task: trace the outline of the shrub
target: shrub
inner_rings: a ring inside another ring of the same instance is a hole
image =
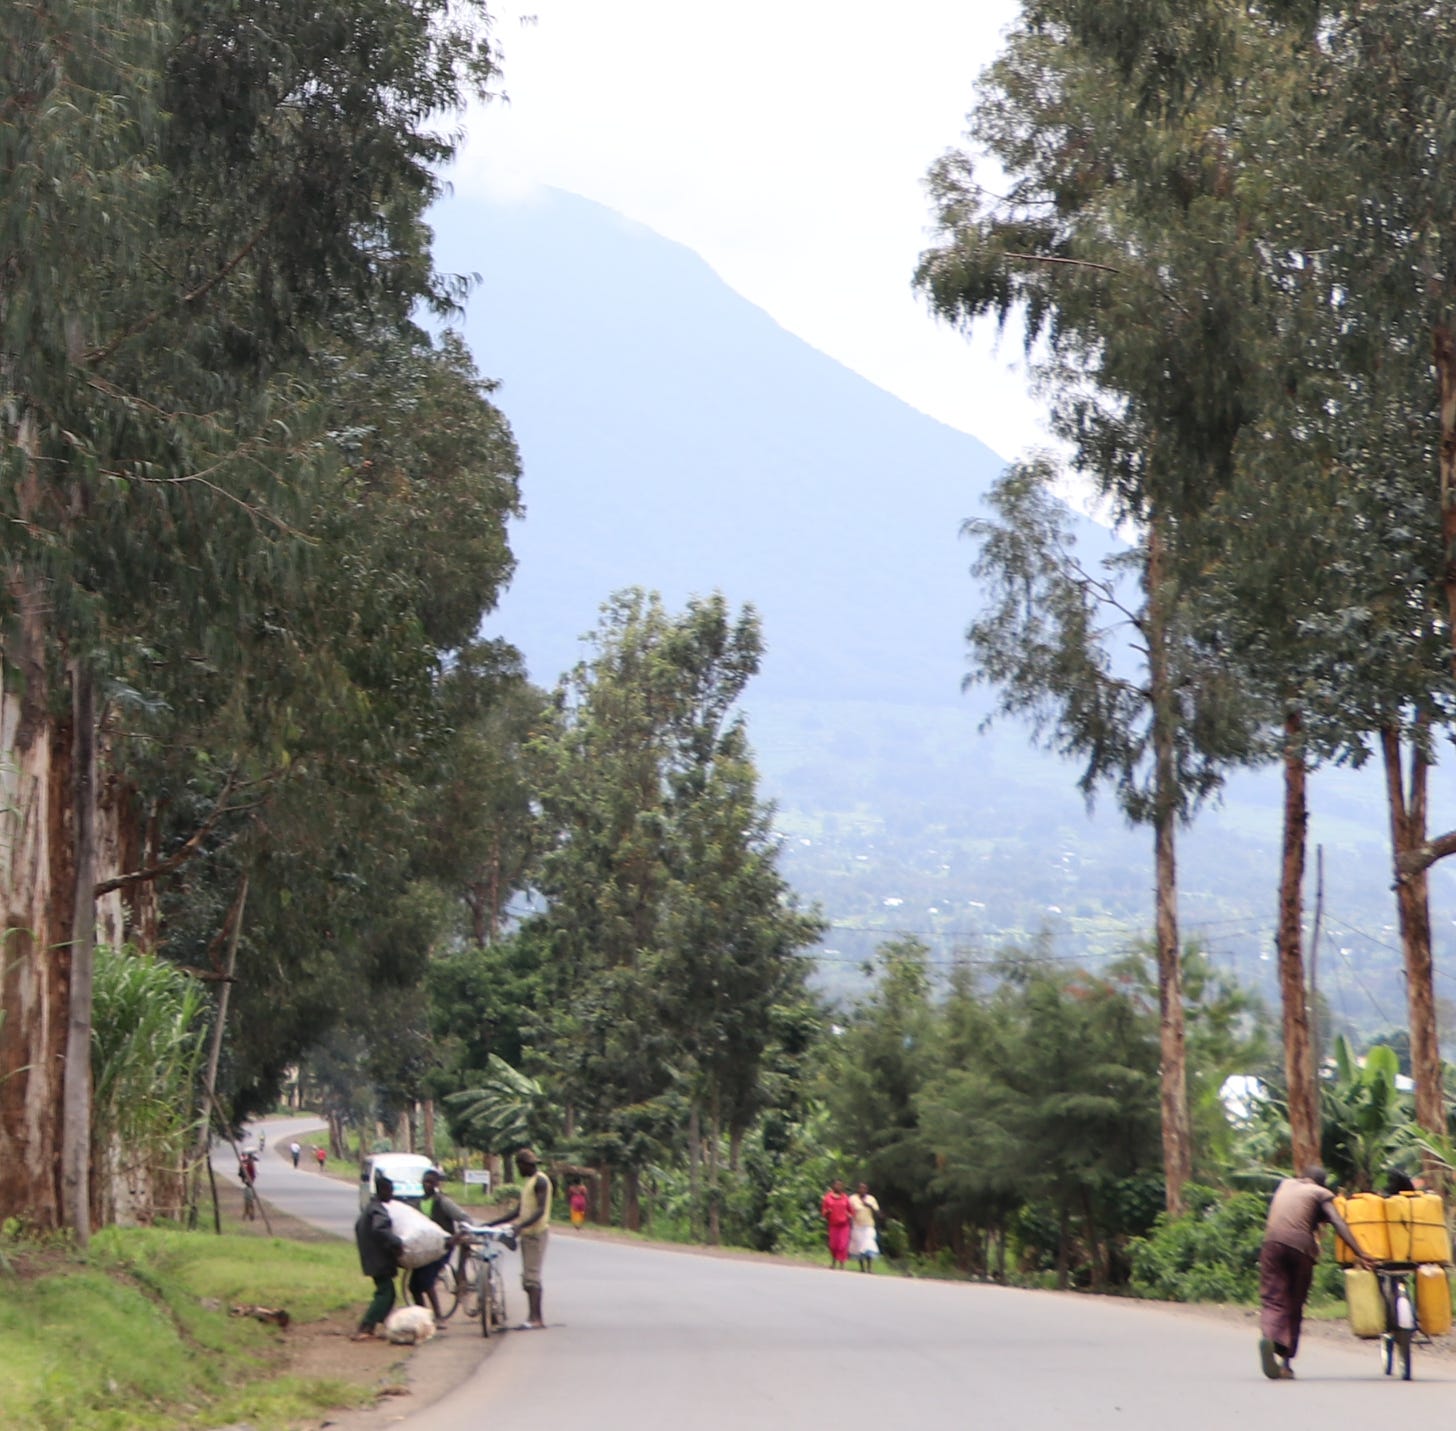
[[[1148,1236],[1129,1243],[1133,1287],[1140,1295],[1174,1301],[1246,1302],[1256,1299],[1258,1288],[1258,1260],[1269,1202],[1263,1194],[1247,1192],[1228,1195],[1191,1183],[1185,1190],[1188,1209],[1176,1219],[1162,1213]]]

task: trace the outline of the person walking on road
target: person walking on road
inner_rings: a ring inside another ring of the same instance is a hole
[[[393,1182],[381,1172],[374,1177],[374,1193],[355,1223],[355,1235],[362,1273],[374,1280],[375,1292],[351,1341],[369,1340],[392,1309],[395,1299],[394,1282],[403,1245],[393,1226],[387,1206],[393,1195]]]
[[[877,1223],[880,1213],[879,1204],[870,1192],[865,1182],[860,1182],[855,1193],[850,1196],[849,1202],[852,1219],[848,1251],[850,1256],[858,1261],[862,1273],[871,1273],[874,1258],[879,1255],[877,1235]]]
[[[441,1312],[435,1284],[458,1243],[460,1225],[469,1221],[463,1210],[441,1191],[444,1175],[438,1168],[430,1168],[422,1177],[424,1193],[419,1206],[421,1211],[446,1233],[448,1241],[445,1254],[435,1261],[412,1271],[408,1283],[409,1294],[416,1305],[423,1305],[427,1300],[437,1324],[442,1322]],[[443,1331],[445,1327],[437,1325],[437,1331]]]
[[[840,1269],[846,1265],[849,1252],[852,1218],[850,1200],[844,1190],[843,1179],[835,1179],[821,1201],[821,1213],[826,1223],[831,1268]]]
[[[581,1227],[585,1222],[588,1206],[588,1195],[584,1185],[579,1181],[571,1185],[568,1191],[568,1198],[570,1213],[570,1219],[573,1227]]]
[[[299,1165],[301,1153],[301,1146],[296,1140],[290,1143],[290,1151],[293,1165],[296,1169]]]
[[[1356,1236],[1333,1206],[1334,1196],[1326,1186],[1326,1170],[1318,1164],[1307,1166],[1301,1176],[1281,1180],[1271,1200],[1259,1261],[1260,1327],[1260,1355],[1262,1372],[1270,1379],[1294,1379],[1291,1363],[1298,1350],[1304,1308],[1319,1253],[1320,1223],[1328,1222],[1354,1253],[1357,1264],[1367,1270],[1374,1264],[1361,1247]]]
[[[243,1190],[243,1216],[246,1221],[256,1220],[256,1197],[257,1157],[252,1151],[246,1151],[241,1154],[238,1173]]]
[[[319,1172],[324,1172],[327,1156],[327,1151],[322,1145],[316,1145],[313,1149]]]
[[[550,1179],[540,1171],[536,1155],[530,1148],[523,1148],[516,1153],[515,1160],[521,1188],[519,1201],[513,1212],[492,1222],[491,1226],[511,1225],[519,1240],[522,1262],[522,1284],[528,1299],[528,1317],[518,1330],[544,1329],[542,1271],[549,1235],[552,1189]]]

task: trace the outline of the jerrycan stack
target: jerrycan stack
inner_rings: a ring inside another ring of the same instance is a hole
[[[1433,1192],[1411,1191],[1384,1197],[1369,1192],[1335,1199],[1335,1208],[1345,1219],[1368,1256],[1394,1270],[1413,1272],[1416,1325],[1428,1336],[1445,1335],[1452,1327],[1452,1299],[1448,1268],[1452,1261],[1451,1240],[1442,1199]],[[1351,1328],[1358,1337],[1380,1337],[1387,1329],[1387,1301],[1375,1274],[1353,1267],[1354,1254],[1336,1237],[1336,1261],[1346,1265],[1346,1296]],[[1402,1294],[1397,1301],[1398,1310],[1410,1315]]]

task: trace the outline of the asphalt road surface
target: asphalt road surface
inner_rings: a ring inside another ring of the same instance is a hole
[[[320,1174],[309,1149],[312,1141],[326,1142],[323,1122],[311,1118],[271,1119],[252,1128],[239,1146],[256,1149],[259,1130],[267,1137],[264,1151],[259,1158],[257,1187],[262,1198],[291,1215],[341,1237],[352,1240],[354,1223],[359,1211],[357,1186]],[[218,1178],[237,1179],[237,1159],[228,1145],[215,1145],[211,1159]],[[296,1138],[303,1147],[303,1155],[296,1170],[286,1156],[278,1155]]]
[[[1292,1424],[1349,1427],[1438,1424],[1456,1402],[1453,1363],[1417,1353],[1413,1383],[1381,1376],[1374,1344],[1308,1340],[1296,1363],[1298,1381],[1271,1383],[1259,1374],[1254,1331],[1190,1313],[1129,1302],[898,1278],[626,1246],[567,1234],[553,1238],[545,1269],[547,1332],[513,1332],[459,1389],[396,1425],[418,1431],[473,1431],[490,1424],[584,1425],[595,1431],[645,1431],[688,1426],[693,1431],[892,1431],[1120,1428],[1124,1431],[1287,1431]],[[354,1189],[268,1157],[264,1160],[263,1194],[291,1213],[323,1225],[330,1216],[353,1224]],[[513,1258],[508,1275],[516,1312],[523,1307]]]

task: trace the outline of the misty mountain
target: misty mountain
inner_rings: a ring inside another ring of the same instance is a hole
[[[941,959],[986,957],[1007,940],[1049,931],[1057,953],[1098,962],[1152,928],[1150,835],[1127,828],[1108,798],[1090,816],[1075,788],[1076,768],[1030,747],[1026,732],[1007,725],[979,732],[989,694],[963,691],[966,625],[976,609],[970,546],[958,536],[1005,462],[977,440],[926,416],[799,340],[731,289],[693,252],[582,198],[550,191],[520,203],[451,197],[435,209],[437,263],[448,272],[480,275],[461,327],[523,449],[526,518],[511,531],[519,572],[488,629],[521,647],[534,680],[548,686],[577,660],[602,600],[626,585],[658,590],[674,609],[690,595],[720,590],[735,604],[752,603],[762,615],[768,655],[744,702],[766,796],[778,804],[785,873],[804,896],[821,901],[834,926],[819,957],[827,982],[842,985],[877,942],[900,931],[923,937]],[[1404,1021],[1379,776],[1336,771],[1313,780],[1311,843],[1325,846],[1326,906],[1321,982],[1337,1013],[1368,1028]],[[1202,936],[1222,965],[1270,990],[1281,796],[1276,772],[1241,773],[1184,838],[1180,869],[1186,933]],[[1456,822],[1456,783],[1438,770],[1432,819]],[[1081,521],[1078,547],[1090,563],[1113,548],[1108,532]],[[1448,932],[1453,879],[1438,869],[1436,925]]]

